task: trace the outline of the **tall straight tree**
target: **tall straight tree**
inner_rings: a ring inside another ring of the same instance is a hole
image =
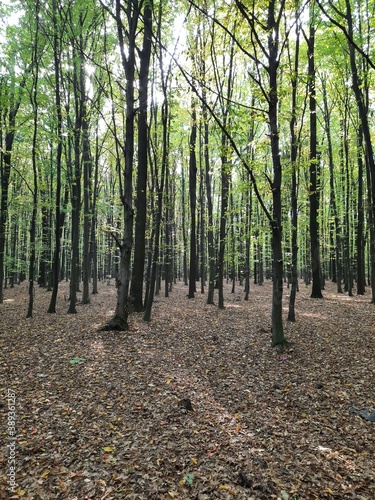
[[[230,103],[232,98],[234,77],[234,44],[232,39],[229,57],[229,61],[223,60],[223,66],[225,69],[226,79],[221,77],[219,70],[215,64],[216,58],[213,59],[215,70],[216,85],[219,91],[220,112],[222,117],[221,146],[220,156],[221,164],[221,201],[220,222],[217,267],[218,307],[224,309],[224,295],[223,291],[224,269],[224,260],[226,243],[227,227],[227,217],[229,197],[229,191],[231,179],[231,164],[228,157],[228,149],[229,143],[227,134],[230,129],[231,122],[230,119]],[[226,88],[224,92],[224,83],[226,81]]]
[[[63,128],[62,130],[63,121],[61,97],[61,83],[60,79],[61,71],[61,39],[59,31],[59,20],[57,16],[59,9],[56,0],[52,0],[51,11],[53,35],[52,40],[53,47],[54,77],[55,101],[57,121],[56,124],[56,139],[57,143],[56,156],[56,177],[55,200],[55,245],[54,250],[52,274],[53,287],[48,313],[56,313],[56,307],[59,278],[59,271],[62,229],[61,220],[61,177],[62,163],[63,141]]]
[[[118,243],[120,254],[120,261],[118,277],[117,301],[114,316],[103,328],[107,330],[128,330],[129,302],[129,288],[131,268],[131,259],[133,244],[134,211],[133,206],[133,176],[134,154],[135,120],[135,81],[136,59],[136,40],[140,10],[140,3],[136,0],[125,2],[115,0],[115,13],[110,12],[116,23],[122,66],[126,79],[125,94],[126,115],[125,122],[125,138],[123,148],[125,163],[123,182],[123,191],[121,198],[123,209],[123,237]]]
[[[291,151],[290,156],[292,168],[291,206],[291,223],[292,227],[291,248],[292,255],[291,266],[291,289],[289,302],[288,321],[295,322],[295,303],[298,284],[298,242],[297,238],[298,222],[298,203],[297,166],[298,151],[299,147],[297,129],[297,92],[299,64],[300,32],[300,25],[297,12],[296,11],[295,42],[294,67],[290,68],[292,91],[291,113],[290,126]]]
[[[150,261],[149,265],[148,280],[146,289],[145,308],[143,319],[148,322],[151,318],[151,313],[154,297],[157,278],[158,264],[160,249],[160,238],[164,191],[169,159],[169,134],[170,122],[169,91],[170,81],[172,74],[171,70],[172,68],[171,63],[167,68],[164,62],[163,49],[161,42],[161,31],[163,15],[163,3],[160,2],[158,11],[157,36],[158,61],[159,65],[163,98],[161,112],[162,137],[161,144],[161,171],[159,177],[159,170],[158,166],[157,155],[154,154],[153,169],[152,182],[155,187],[156,197],[156,205],[154,213],[153,233],[154,237],[154,249],[150,248],[149,255]],[[153,102],[153,119],[155,128],[153,149],[154,153],[158,148],[157,140],[158,118],[157,112],[158,108],[157,104]]]
[[[197,131],[197,121],[196,102],[195,97],[192,97],[191,110],[191,128],[189,142],[189,186],[190,208],[190,252],[189,275],[189,285],[188,298],[194,298],[196,290],[196,230],[196,203],[197,165],[196,153]]]
[[[279,131],[278,112],[279,102],[278,87],[280,55],[286,41],[286,37],[280,47],[280,32],[283,15],[285,11],[285,0],[276,5],[276,0],[272,0],[262,5],[254,0],[247,5],[240,1],[236,0],[236,6],[249,28],[250,33],[249,40],[253,50],[249,51],[243,45],[223,22],[213,16],[196,4],[193,0],[189,0],[192,5],[203,14],[211,19],[227,33],[245,55],[254,63],[255,72],[248,72],[250,78],[254,83],[260,95],[264,99],[267,109],[260,111],[266,116],[269,127],[269,134],[273,173],[273,179],[268,178],[272,193],[272,213],[268,209],[260,193],[253,170],[244,157],[230,131],[226,129],[214,109],[206,102],[208,109],[215,121],[228,138],[230,145],[250,175],[255,194],[271,226],[272,238],[273,270],[272,318],[272,345],[285,344],[282,314],[283,278],[282,221],[281,189],[282,185],[282,170]],[[190,79],[190,84],[199,95],[194,85]],[[188,75],[184,72],[184,77],[189,81]]]
[[[37,153],[38,119],[39,120],[38,94],[39,72],[39,56],[40,52],[39,45],[39,24],[40,2],[36,0],[35,5],[35,32],[32,47],[32,51],[33,65],[32,63],[33,86],[31,92],[31,102],[33,109],[33,127],[32,150],[33,185],[33,204],[32,215],[30,225],[30,249],[29,272],[29,299],[27,315],[28,319],[33,316],[34,293],[35,268],[36,258],[36,231],[38,207],[38,176]]]
[[[342,294],[342,277],[340,253],[341,243],[341,230],[339,220],[338,210],[336,198],[334,167],[334,161],[331,128],[331,113],[329,107],[327,91],[327,83],[324,77],[321,81],[323,102],[324,129],[327,140],[327,148],[329,168],[330,202],[330,211],[332,221],[330,230],[331,232],[331,244],[333,248],[332,264],[333,270],[333,281],[336,281],[337,285],[337,292]]]
[[[143,18],[144,25],[143,38],[143,46],[139,53],[140,57],[140,61],[138,98],[139,102],[138,115],[138,160],[136,194],[135,240],[134,242],[136,250],[134,257],[131,286],[130,292],[133,309],[139,312],[143,310],[143,288],[145,256],[145,244],[147,209],[147,182],[148,160],[148,136],[149,132],[148,123],[148,101],[149,71],[151,51],[152,27],[152,0],[145,3]]]
[[[365,213],[363,197],[363,174],[364,170],[363,159],[363,147],[362,128],[359,124],[357,134],[357,154],[358,176],[358,193],[357,216],[356,242],[357,258],[357,295],[364,295],[365,291],[365,256],[364,233],[365,220],[364,215]]]
[[[246,51],[249,58],[255,62],[257,69],[257,73],[251,76],[267,103],[267,115],[269,126],[269,134],[273,173],[273,179],[269,179],[272,195],[272,213],[268,212],[258,191],[254,189],[257,197],[270,223],[272,236],[273,282],[272,305],[272,345],[285,344],[282,313],[283,283],[282,219],[282,201],[281,197],[282,179],[282,169],[280,145],[278,107],[279,109],[279,67],[281,51],[280,42],[280,30],[286,2],[285,0],[278,2],[274,0],[269,1],[265,10],[265,20],[261,22],[257,12],[258,3],[254,1],[247,8],[240,0],[236,0],[236,4],[248,24],[251,34],[251,42],[254,49],[254,55]],[[262,32],[266,33],[266,44],[262,40]],[[260,68],[264,69],[266,76],[264,77],[260,72]],[[266,59],[266,65],[263,61],[264,55]]]
[[[318,221],[319,201],[319,188],[318,184],[319,172],[319,161],[317,149],[317,125],[315,77],[315,20],[314,3],[310,8],[309,33],[307,42],[308,46],[308,74],[309,96],[310,124],[310,179],[309,192],[310,214],[310,234],[311,256],[312,280],[312,285],[311,298],[322,298],[321,267],[319,241],[319,225]]]
[[[78,44],[76,39],[72,37],[70,43],[73,49],[72,55],[73,77],[73,86],[72,93],[74,97],[74,126],[71,135],[73,139],[73,159],[70,171],[71,199],[71,255],[70,278],[70,301],[68,313],[72,314],[76,314],[77,293],[79,286],[79,253],[80,227],[81,199],[81,186],[82,166],[81,149],[82,121],[83,109],[82,104],[80,82],[84,75],[83,61],[80,53],[78,49]],[[73,16],[71,9],[69,9],[69,15]],[[70,136],[67,141],[70,142]]]

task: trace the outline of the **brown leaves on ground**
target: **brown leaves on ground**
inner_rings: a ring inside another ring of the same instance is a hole
[[[99,328],[112,316],[115,302],[115,287],[103,284],[90,305],[80,305],[78,315],[67,315],[66,284],[61,285],[58,314],[47,315],[49,292],[36,289],[34,319],[26,319],[27,301],[26,284],[5,291],[5,301],[0,310],[1,367],[0,374],[2,395],[1,422],[1,498],[49,499],[198,499],[349,499],[371,499],[375,497],[375,425],[348,411],[350,407],[374,409],[375,337],[375,310],[368,297],[349,297],[336,295],[334,285],[328,283],[323,300],[309,299],[310,290],[302,284],[297,299],[297,323],[284,325],[290,345],[285,348],[271,348],[270,319],[271,282],[260,287],[253,285],[248,303],[243,300],[242,288],[232,295],[227,285],[225,311],[206,304],[206,296],[199,293],[190,301],[182,284],[175,285],[169,298],[156,297],[151,324],[143,323],[141,314],[132,314],[129,332],[100,332]],[[16,392],[16,491],[7,498],[7,391],[8,387]],[[289,291],[285,289],[285,318]]]

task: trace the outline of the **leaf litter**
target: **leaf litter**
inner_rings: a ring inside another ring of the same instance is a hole
[[[206,304],[206,295],[198,293],[194,299],[186,298],[186,286],[176,283],[169,298],[156,296],[151,323],[142,322],[142,314],[131,314],[128,332],[100,332],[99,327],[110,318],[116,294],[115,287],[103,283],[89,305],[80,305],[77,315],[66,315],[68,303],[63,300],[66,283],[61,284],[57,315],[46,314],[50,295],[44,290],[36,289],[34,318],[26,319],[27,285],[4,290],[7,301],[1,306],[0,340],[1,344],[0,382],[4,397],[0,410],[1,421],[0,498],[49,499],[198,499],[375,499],[375,424],[360,417],[375,409],[374,375],[375,371],[375,310],[368,297],[338,295],[333,284],[327,283],[324,300],[309,299],[310,290],[301,284],[296,303],[297,323],[284,323],[289,346],[272,348],[270,331],[271,283],[267,282],[262,286],[252,285],[249,302],[244,301],[241,287],[232,295],[230,283],[225,288],[225,310]],[[7,388],[16,393],[16,488],[11,497],[7,491]],[[284,312],[286,319],[289,290],[285,287]]]

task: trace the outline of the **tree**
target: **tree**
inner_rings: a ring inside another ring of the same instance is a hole
[[[311,256],[312,280],[312,287],[311,298],[322,298],[321,270],[319,240],[319,225],[318,221],[319,201],[319,188],[318,184],[319,172],[319,157],[317,149],[317,113],[315,80],[315,20],[314,3],[310,8],[309,35],[307,40],[308,50],[309,105],[310,117],[310,156],[309,160],[310,164],[309,199],[310,205],[310,234]]]
[[[131,259],[133,244],[133,228],[134,220],[133,195],[134,136],[135,132],[135,87],[136,53],[136,40],[140,10],[140,6],[137,0],[123,4],[120,0],[116,0],[114,13],[110,12],[116,23],[122,66],[125,76],[126,83],[125,92],[126,117],[125,122],[125,138],[123,146],[125,165],[123,183],[123,191],[121,198],[123,209],[123,235],[121,241],[117,240],[120,253],[120,260],[119,273],[117,278],[118,282],[117,302],[114,316],[103,329],[110,330],[128,330],[129,300],[129,289],[131,266]]]
[[[60,12],[57,5],[56,0],[52,0],[51,10],[50,15],[51,15],[53,32],[52,37],[52,42],[54,69],[55,101],[57,119],[56,128],[56,138],[57,142],[56,157],[56,179],[55,202],[55,243],[52,272],[53,274],[53,287],[50,304],[48,309],[48,313],[56,313],[56,306],[59,278],[59,269],[61,244],[62,224],[64,215],[61,210],[61,178],[62,162],[63,140],[63,122],[60,83],[61,69],[61,38],[59,32],[58,15]]]
[[[140,57],[139,86],[138,131],[138,162],[137,175],[136,198],[135,237],[135,247],[137,250],[134,254],[134,259],[130,294],[134,311],[143,311],[143,288],[144,274],[145,252],[145,243],[147,212],[147,183],[148,161],[148,153],[149,149],[148,144],[148,97],[149,71],[152,41],[152,1],[145,3],[143,18],[144,29],[143,38],[143,46],[139,53]]]
[[[34,296],[35,265],[36,263],[36,234],[38,203],[38,176],[37,153],[38,119],[39,121],[38,104],[39,61],[40,52],[39,43],[39,24],[40,2],[36,0],[35,5],[35,34],[32,49],[32,64],[33,86],[30,97],[33,110],[33,127],[32,150],[33,185],[33,206],[30,227],[30,249],[29,272],[29,301],[27,315],[28,318],[32,317],[33,312]]]

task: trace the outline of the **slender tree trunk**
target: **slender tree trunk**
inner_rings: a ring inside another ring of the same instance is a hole
[[[247,194],[246,204],[245,227],[245,235],[246,239],[245,248],[245,286],[244,284],[245,291],[245,295],[244,300],[248,301],[250,292],[250,257],[251,239],[250,234],[252,211],[252,191],[250,185],[250,178],[249,181],[249,187],[246,192]]]
[[[170,205],[171,201],[170,184],[170,177],[168,168],[168,164],[167,166],[165,174],[165,194],[166,202],[164,206],[164,239],[165,243],[164,260],[164,280],[165,278],[164,287],[164,296],[167,297],[169,296],[169,284],[171,280],[171,245],[170,222],[171,224],[170,215]]]
[[[186,212],[186,197],[185,180],[185,176],[184,167],[182,167],[181,172],[181,183],[182,199],[181,203],[182,207],[182,228],[183,250],[183,280],[185,285],[188,286],[188,275],[187,252],[187,245]]]
[[[71,205],[72,209],[71,214],[71,245],[71,253],[70,299],[69,307],[67,313],[76,315],[77,293],[79,286],[79,250],[80,228],[81,194],[81,143],[82,121],[82,111],[80,95],[81,91],[79,84],[80,80],[80,74],[82,66],[82,62],[79,57],[75,49],[73,52],[74,62],[74,79],[73,83],[74,87],[75,107],[75,118],[73,135],[74,147],[74,162],[71,174]],[[74,42],[71,43],[74,47]]]
[[[299,37],[300,32],[298,22],[298,16],[296,16],[296,37],[295,48],[294,71],[291,78],[292,88],[292,104],[290,126],[291,148],[292,179],[291,198],[291,230],[292,234],[291,241],[292,252],[291,263],[291,286],[289,302],[288,320],[295,323],[295,303],[298,286],[298,242],[297,238],[298,230],[298,208],[297,204],[298,200],[297,171],[298,143],[296,130],[297,122],[297,89],[299,62],[299,48],[300,44]]]
[[[97,199],[98,195],[99,167],[99,154],[98,133],[97,129],[96,137],[97,136],[96,142],[95,155],[95,163],[93,185],[92,211],[90,228],[91,227],[90,247],[90,251],[92,266],[92,294],[98,294],[98,263],[97,240],[97,236],[96,232],[97,224]],[[96,127],[98,129],[98,123]]]
[[[231,171],[230,163],[227,156],[228,144],[228,139],[226,130],[230,125],[229,108],[229,104],[232,94],[233,84],[234,47],[232,43],[231,47],[228,67],[229,67],[227,83],[226,99],[222,98],[221,106],[222,120],[223,126],[221,138],[221,200],[220,223],[217,267],[218,284],[218,307],[224,310],[224,295],[223,290],[224,268],[225,262],[224,262],[226,238],[226,231],[230,181]]]
[[[135,97],[134,83],[135,79],[135,43],[139,12],[138,1],[129,2],[124,7],[120,0],[116,0],[116,11],[115,15],[122,63],[126,79],[125,101],[126,105],[125,134],[124,154],[125,158],[125,172],[124,172],[122,201],[123,207],[123,237],[121,243],[119,241],[120,263],[118,278],[117,299],[114,317],[104,326],[105,330],[128,330],[129,300],[129,288],[133,239],[134,212],[133,207],[133,167],[134,155]],[[122,15],[124,10],[127,20],[127,26],[123,26]],[[125,32],[127,37],[126,46],[124,38]]]
[[[231,292],[233,294],[235,293],[236,277],[236,263],[235,259],[236,255],[236,241],[235,228],[234,209],[233,189],[230,192],[230,222],[231,228],[230,226],[231,236],[231,267],[230,271],[232,283],[232,287]]]
[[[203,294],[205,291],[206,269],[206,259],[205,244],[206,246],[205,231],[206,227],[205,222],[205,210],[204,193],[205,189],[204,182],[204,174],[202,162],[202,147],[204,148],[202,142],[201,132],[200,134],[200,165],[199,174],[200,178],[199,191],[199,201],[200,227],[199,236],[200,274],[201,293]]]
[[[152,31],[152,1],[145,2],[144,17],[144,28],[143,47],[140,53],[139,92],[138,103],[139,101],[138,124],[138,162],[136,192],[135,243],[136,251],[134,255],[133,270],[130,293],[133,309],[138,312],[143,311],[143,288],[145,256],[145,244],[147,209],[147,183],[148,159],[148,92]]]
[[[345,183],[345,200],[344,204],[346,208],[344,217],[345,225],[344,223],[345,231],[344,235],[345,241],[344,249],[345,253],[345,276],[346,290],[349,296],[353,296],[353,279],[351,257],[351,226],[350,222],[351,206],[350,192],[351,188],[349,169],[349,148],[347,112],[347,109],[345,112],[345,122],[343,122],[343,156],[344,170],[343,174]],[[346,107],[347,103],[345,103]]]
[[[89,126],[87,112],[87,102],[85,97],[82,106],[83,106],[82,129],[82,153],[83,175],[83,245],[82,268],[82,304],[90,304],[90,297],[89,286],[91,271],[91,259],[92,255],[90,251],[90,235],[92,218],[90,214],[92,208],[90,203],[91,195],[92,167],[92,159],[90,151],[89,132]]]
[[[315,80],[315,30],[313,17],[312,13],[310,23],[310,29],[308,43],[308,63],[309,85],[309,92],[310,96],[309,100],[310,116],[310,188],[309,192],[310,210],[310,237],[311,257],[312,279],[312,287],[311,298],[322,298],[321,271],[319,239],[319,235],[318,212],[319,208],[318,175],[318,164],[319,162],[317,148],[317,126],[316,103]]]
[[[204,146],[205,183],[206,185],[207,211],[207,218],[208,216],[207,226],[208,261],[209,265],[208,289],[207,304],[214,304],[215,275],[216,271],[216,265],[214,237],[214,231],[212,193],[209,153],[209,132],[207,108],[204,106],[202,111],[204,132],[204,136],[203,140]]]
[[[53,261],[52,274],[53,287],[48,313],[56,313],[56,305],[59,280],[59,269],[61,242],[61,234],[62,230],[61,221],[61,175],[63,139],[62,132],[62,114],[60,88],[60,66],[61,54],[60,39],[58,31],[58,23],[56,15],[58,8],[56,0],[53,0],[53,7],[52,11],[53,27],[54,31],[53,42],[54,71],[55,81],[55,102],[57,118],[57,140],[56,163],[56,181],[55,204],[55,245]]]
[[[155,287],[158,286],[157,282],[158,264],[160,249],[160,239],[161,223],[163,204],[163,197],[168,158],[168,135],[169,109],[166,92],[165,91],[162,112],[163,141],[162,146],[162,154],[161,177],[159,182],[157,164],[156,161],[154,167],[155,172],[154,172],[157,196],[157,202],[154,225],[155,231],[153,255],[149,281],[147,286],[149,290],[147,294],[147,300],[145,304],[145,310],[143,318],[144,321],[149,322],[151,318],[151,313],[155,292]]]
[[[365,263],[364,240],[364,213],[363,190],[363,173],[362,142],[362,129],[360,125],[357,134],[357,153],[358,175],[358,187],[357,222],[356,239],[357,261],[356,263],[357,267],[357,295],[364,295],[365,291]]]
[[[190,219],[191,223],[190,230],[190,253],[189,276],[189,287],[188,298],[194,298],[196,287],[196,181],[197,173],[196,150],[197,126],[196,104],[194,100],[192,102],[192,121],[190,138],[189,143],[190,152],[189,155],[189,186],[190,208]]]
[[[334,244],[332,259],[333,267],[333,275],[332,280],[337,283],[337,292],[342,294],[342,271],[340,255],[341,243],[341,232],[337,207],[335,186],[334,181],[334,164],[332,142],[331,136],[330,115],[329,111],[326,87],[326,82],[322,80],[324,115],[325,133],[327,138],[330,184],[330,208],[333,219],[331,230],[332,239]]]
[[[277,82],[278,70],[278,31],[279,27],[276,23],[275,16],[275,6],[273,1],[269,3],[268,12],[268,28],[269,32],[268,41],[269,58],[268,60],[269,82],[269,93],[268,97],[269,101],[268,113],[270,128],[270,135],[273,172],[272,192],[273,206],[271,227],[272,233],[273,273],[272,318],[272,346],[286,343],[283,326],[282,311],[283,283],[283,263],[282,240],[282,209],[281,196],[282,168],[279,141],[278,118],[278,86]]]
[[[33,87],[31,95],[31,102],[33,109],[33,128],[32,151],[33,183],[33,207],[30,225],[30,248],[29,271],[29,301],[27,314],[27,318],[31,318],[33,314],[34,294],[35,268],[36,256],[36,250],[35,246],[36,240],[36,228],[38,208],[38,178],[37,155],[36,146],[37,148],[38,122],[39,118],[38,113],[38,90],[39,68],[38,54],[39,20],[39,15],[40,5],[39,0],[36,0],[35,7],[35,19],[36,25],[33,52]]]
[[[218,306],[220,309],[224,309],[224,295],[223,291],[224,269],[225,244],[226,238],[226,221],[228,208],[229,186],[229,168],[228,160],[225,153],[222,153],[221,158],[221,204],[220,221],[219,244],[217,264],[218,284]],[[226,135],[222,134],[222,152],[226,151],[227,145]],[[226,126],[226,121],[224,118],[223,125]]]

